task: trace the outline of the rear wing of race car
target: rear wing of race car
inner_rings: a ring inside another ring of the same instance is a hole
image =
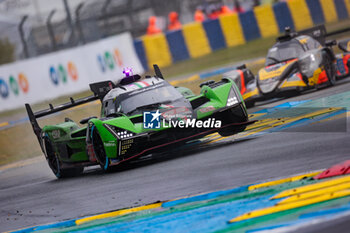
[[[336,35],[348,32],[350,31],[350,27],[340,29],[335,31],[329,32],[327,32],[325,26],[323,25],[319,25],[314,27],[298,32],[298,34],[308,35],[312,37],[317,40],[323,46],[333,46],[337,45],[337,41],[336,40],[332,40],[326,41],[327,37]],[[338,47],[345,52],[350,52],[350,39],[346,39],[344,40],[343,40],[338,43]]]
[[[326,29],[324,25],[319,25],[300,31],[296,32],[291,29],[290,27],[286,27],[285,30],[285,34],[277,38],[277,41],[284,41],[289,40],[295,37],[302,35],[306,35],[312,37],[318,41],[322,46],[325,46],[326,44],[326,39],[325,39],[327,35]]]
[[[324,25],[319,25],[300,31],[296,32],[289,27],[286,27],[285,30],[285,34],[277,38],[277,41],[281,42],[283,41],[287,41],[300,35],[306,35],[314,38],[315,39],[323,46],[326,44],[325,38],[327,34],[326,29]]]
[[[315,39],[323,46],[327,45],[326,44],[326,39],[327,33],[326,29],[324,25],[319,25],[298,32],[299,35],[306,35],[311,37]]]
[[[291,40],[290,39],[300,35],[306,35],[311,37],[315,39],[323,46],[329,47],[337,45],[337,41],[335,40],[331,40],[327,41],[326,38],[330,36],[332,36],[350,31],[350,27],[345,28],[338,30],[330,32],[327,32],[325,25],[319,25],[300,31],[296,32],[290,29],[292,28],[286,26],[285,30],[285,34],[277,38],[277,41]],[[339,48],[345,52],[349,52],[350,50],[350,46],[349,42],[350,40],[349,39],[338,43]]]
[[[90,88],[94,95],[82,98],[76,100],[70,97],[70,102],[65,103],[55,107],[50,103],[48,109],[41,110],[37,112],[33,112],[32,108],[29,103],[26,103],[25,106],[28,116],[30,123],[42,149],[43,147],[41,140],[41,134],[42,130],[38,123],[37,119],[46,116],[80,105],[94,101],[99,99],[102,101],[104,96],[108,93],[108,91],[114,88],[115,84],[111,81],[104,81],[102,82],[94,83],[90,84]]]
[[[42,117],[56,113],[76,106],[93,101],[98,99],[98,97],[96,96],[91,96],[76,100],[74,100],[71,96],[70,101],[72,101],[55,107],[51,104],[49,104],[50,109],[45,109],[34,113],[30,105],[31,104],[26,103],[25,106],[28,116],[34,132],[38,140],[41,147],[42,148],[43,148],[41,140],[41,134],[42,130],[38,123],[37,119]]]

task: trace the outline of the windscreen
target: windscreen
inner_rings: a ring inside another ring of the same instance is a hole
[[[153,87],[142,89],[127,93],[121,95],[117,97],[115,101],[113,100],[109,100],[105,107],[105,115],[108,116],[117,113],[121,113],[129,115],[133,115],[136,113],[140,113],[151,108],[155,108],[158,106],[151,106],[154,105],[161,104],[163,103],[168,104],[179,99],[183,97],[173,86],[169,85],[158,87]]]
[[[269,66],[275,64],[297,58],[304,53],[304,51],[302,47],[296,42],[293,43],[289,42],[288,43],[284,43],[274,47],[269,50],[266,59],[265,66]]]

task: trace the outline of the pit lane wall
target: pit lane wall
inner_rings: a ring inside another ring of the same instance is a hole
[[[194,22],[183,26],[181,30],[173,31],[150,36],[145,36],[134,41],[135,48],[145,70],[148,70],[155,63],[162,67],[167,66],[175,62],[181,61],[206,55],[218,49],[240,45],[257,38],[275,36],[282,32],[288,26],[298,31],[320,24],[339,21],[350,17],[350,0],[290,0],[286,2],[280,2],[273,5],[263,5],[241,14],[234,14],[222,16],[217,19],[204,21],[203,23]]]
[[[133,39],[129,33],[125,33],[74,48],[69,49],[6,65],[0,66],[0,111],[24,107],[24,103],[34,103],[53,98],[83,91],[89,88],[89,83],[107,80],[116,80],[121,78],[124,65],[132,67],[134,72],[143,73],[144,70],[136,54],[133,44]]]

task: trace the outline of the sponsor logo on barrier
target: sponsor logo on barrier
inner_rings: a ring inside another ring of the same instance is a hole
[[[121,54],[118,49],[114,49],[113,52],[107,51],[102,54],[98,54],[97,56],[97,60],[101,70],[103,73],[107,71],[108,70],[114,70],[116,66],[121,67],[123,67],[123,61],[121,55]]]
[[[58,85],[60,81],[63,83],[67,83],[67,77],[69,76],[73,81],[77,81],[79,77],[78,75],[78,71],[74,63],[70,61],[69,61],[66,68],[61,64],[58,65],[57,69],[53,66],[50,67],[49,70],[50,77],[52,82],[56,85]]]
[[[25,74],[23,73],[19,73],[17,77],[17,79],[12,75],[8,78],[8,82],[6,82],[1,76],[0,79],[0,94],[3,99],[6,99],[10,94],[11,91],[15,96],[17,96],[22,92],[26,94],[29,90],[29,82]]]

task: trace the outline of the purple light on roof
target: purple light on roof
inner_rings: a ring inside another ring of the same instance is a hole
[[[125,75],[125,77],[128,77],[133,76],[133,73],[131,68],[125,68],[124,67],[123,72]]]

